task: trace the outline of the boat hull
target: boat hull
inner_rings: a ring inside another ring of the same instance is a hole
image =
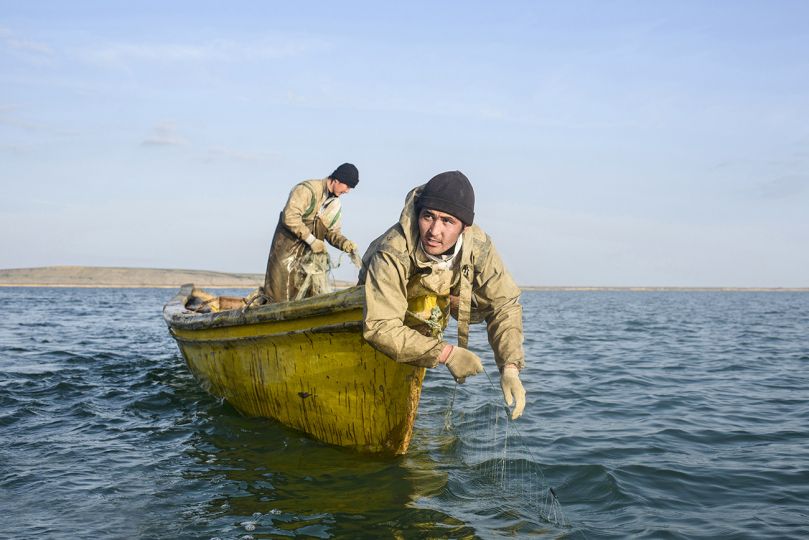
[[[198,321],[185,313],[183,321],[172,314],[168,303],[164,315],[190,370],[206,391],[227,401],[244,415],[273,418],[288,426],[302,431],[321,441],[366,452],[404,454],[409,444],[420,396],[425,369],[396,362],[371,347],[361,336],[362,290],[357,289],[289,304],[305,304],[291,307],[265,306],[248,310],[249,315],[235,316],[223,313],[202,315]],[[188,297],[189,290],[184,290],[177,297]]]

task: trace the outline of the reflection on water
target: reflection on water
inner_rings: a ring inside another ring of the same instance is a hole
[[[226,414],[211,416],[209,425],[188,440],[186,451],[195,464],[183,473],[187,480],[204,480],[209,486],[210,498],[202,508],[188,516],[191,527],[204,525],[206,530],[213,528],[225,535],[232,535],[240,530],[253,531],[251,535],[295,532],[319,537],[368,534],[368,527],[381,527],[397,533],[439,531],[441,535],[464,526],[440,512],[418,509],[414,502],[441,492],[446,487],[447,477],[425,453],[417,453],[398,458],[380,458],[322,444],[268,420],[242,417],[225,405]]]

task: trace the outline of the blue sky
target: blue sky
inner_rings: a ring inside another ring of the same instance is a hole
[[[624,2],[412,2],[399,4],[312,2],[0,2],[0,268],[70,264],[203,269],[263,273],[271,236],[290,187],[301,180],[325,176],[345,160],[360,167],[360,185],[344,199],[344,233],[364,247],[397,219],[406,191],[441,171],[461,169],[477,189],[476,221],[492,236],[505,262],[520,284],[618,286],[809,286],[809,3],[800,1]],[[349,279],[356,273],[345,263],[336,276]]]

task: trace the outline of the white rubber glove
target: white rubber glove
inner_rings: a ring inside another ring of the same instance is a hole
[[[343,244],[341,250],[347,253],[353,253],[357,251],[358,247],[356,243],[350,240],[346,240]]]
[[[454,346],[445,363],[450,372],[458,384],[463,384],[467,376],[472,376],[477,374],[483,372],[483,367],[480,358],[474,353],[462,347]]]
[[[515,403],[511,416],[511,420],[515,420],[521,416],[525,407],[526,401],[526,392],[519,378],[519,371],[514,365],[507,365],[504,369],[501,378],[501,388],[503,392],[506,404],[510,406]]]
[[[310,233],[307,237],[303,239],[305,243],[309,245],[310,249],[316,254],[323,253],[327,250],[325,244],[322,240],[317,239],[314,235]]]
[[[316,239],[309,245],[313,252],[317,254],[326,252],[326,245],[322,240]]]

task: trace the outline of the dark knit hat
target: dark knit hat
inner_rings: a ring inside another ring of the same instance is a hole
[[[356,187],[359,181],[357,167],[350,163],[343,163],[328,177],[341,182],[352,188]]]
[[[475,198],[473,188],[467,177],[459,171],[447,171],[434,176],[425,186],[416,203],[417,209],[428,208],[451,214],[461,220],[464,224],[469,225],[473,224]]]

